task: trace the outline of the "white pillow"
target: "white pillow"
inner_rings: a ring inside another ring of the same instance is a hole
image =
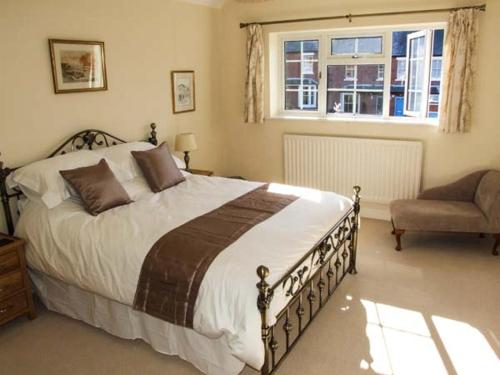
[[[128,143],[124,143],[109,147],[100,148],[92,151],[96,154],[113,163],[121,169],[124,173],[122,177],[117,176],[118,180],[122,182],[127,181],[139,176],[142,176],[142,172],[132,156],[131,151],[145,151],[156,147],[148,142],[132,142]]]
[[[85,150],[81,150],[57,156],[32,163],[19,169],[15,170],[10,181],[11,185],[18,185],[21,189],[30,199],[35,200],[40,199],[49,209],[55,207],[71,196],[59,171],[94,165],[100,161],[101,157],[91,151]]]
[[[120,144],[114,146],[101,148],[92,151],[110,162],[121,169],[121,174],[116,173],[114,169],[110,166],[119,181],[124,182],[143,175],[142,172],[137,163],[132,155],[131,151],[145,151],[157,147],[148,142],[132,142],[128,143]],[[185,163],[172,154],[178,168],[181,169],[185,168]]]

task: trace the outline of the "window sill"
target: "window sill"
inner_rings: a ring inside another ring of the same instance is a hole
[[[330,116],[305,115],[287,114],[279,114],[267,118],[267,120],[300,120],[336,122],[347,123],[373,124],[392,125],[412,125],[425,126],[434,128],[438,127],[438,119],[424,119],[426,120],[410,118],[392,118],[364,117],[352,117]]]

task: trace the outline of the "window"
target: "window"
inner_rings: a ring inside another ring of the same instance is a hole
[[[339,113],[347,113],[365,115],[381,115],[383,104],[383,89],[384,83],[378,79],[379,77],[380,65],[374,64],[363,64],[359,65],[328,65],[327,70],[327,112],[332,114]],[[348,69],[350,66],[353,70],[353,80],[348,80],[342,79],[342,73]],[[347,106],[345,97],[349,97]],[[384,67],[382,64],[382,72]]]
[[[444,46],[444,23],[419,27],[385,27],[377,30],[366,28],[346,35],[344,30],[289,35],[279,34],[270,35],[270,46],[280,45],[281,57],[273,60],[277,63],[271,65],[271,73],[282,70],[280,83],[272,84],[271,93],[274,99],[278,93],[281,99],[271,102],[271,115],[291,112],[295,115],[334,116],[395,118],[411,117],[421,119],[433,119],[439,116],[443,50]],[[323,53],[326,44],[328,53]]]
[[[354,108],[354,94],[350,93],[341,93],[340,96],[341,101],[340,102],[340,107],[339,111],[342,111],[344,113],[352,113]]]
[[[439,81],[441,80],[442,72],[442,57],[434,57],[432,58],[431,75],[431,79],[434,80]]]
[[[404,57],[397,57],[396,60],[396,81],[405,81],[406,77],[406,58]]]
[[[377,69],[377,79],[378,81],[382,81],[384,80],[384,76],[385,66],[381,64],[379,64]]]
[[[345,80],[347,81],[351,81],[355,80],[355,66],[353,65],[346,65],[345,68]]]
[[[318,91],[319,73],[318,62],[319,40],[302,40],[300,41],[288,41],[284,43],[285,65],[284,73],[285,77],[285,110],[316,110],[318,101]]]
[[[332,38],[331,43],[331,55],[346,55],[350,56],[369,55],[378,55],[382,54],[382,36],[375,36],[373,37],[362,37],[336,38]]]
[[[407,52],[408,61],[407,78],[405,88],[405,114],[412,116],[417,116],[421,113],[423,104],[426,98],[426,87],[428,87],[428,74],[426,74],[426,64],[428,49],[426,45],[428,38],[427,31],[422,31],[408,35]]]

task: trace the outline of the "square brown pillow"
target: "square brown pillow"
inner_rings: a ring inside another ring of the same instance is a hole
[[[171,155],[167,145],[164,141],[161,145],[153,149],[145,151],[130,151],[137,162],[152,191],[156,193],[164,190],[181,182],[185,181],[185,179],[180,171]]]
[[[118,206],[128,204],[132,202],[128,194],[116,178],[105,159],[101,159],[97,165],[92,166],[60,171],[62,176],[78,194],[82,200],[86,209],[90,214],[95,216],[102,212]]]

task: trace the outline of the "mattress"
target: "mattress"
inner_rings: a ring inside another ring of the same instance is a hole
[[[215,177],[188,175],[185,182],[159,193],[152,193],[143,178],[137,178],[123,185],[135,202],[105,212],[95,217],[87,214],[77,200],[69,199],[51,210],[35,202],[29,202],[24,209],[17,227],[17,235],[27,240],[27,260],[31,268],[56,280],[125,306],[132,306],[143,260],[155,242],[167,232],[236,198],[262,185],[261,183]],[[270,218],[252,228],[218,255],[209,268],[200,287],[195,307],[194,331],[201,336],[218,341],[238,360],[258,369],[264,362],[264,350],[260,335],[261,318],[256,303],[258,293],[256,269],[261,263],[270,269],[269,283],[276,282],[331,228],[352,208],[352,201],[333,193],[276,184],[271,184],[269,189],[278,193],[298,195],[299,199]],[[286,293],[276,293],[269,310],[269,320],[272,325],[275,316],[287,303]]]

